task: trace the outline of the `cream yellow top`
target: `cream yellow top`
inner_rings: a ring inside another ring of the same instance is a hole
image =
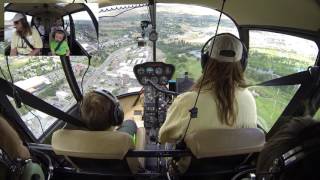
[[[232,128],[257,128],[257,116],[255,99],[248,89],[242,89],[238,88],[235,93],[236,98],[236,102],[238,106],[238,112],[235,124],[231,127],[221,123],[219,120],[217,106],[215,100],[216,99],[212,92],[207,90],[201,92],[198,101],[197,106],[198,110],[198,114],[197,118],[191,119],[190,125],[187,132],[187,135],[200,130],[223,128],[229,129]],[[198,92],[187,92],[178,96],[174,101],[168,110],[167,117],[165,122],[160,129],[159,134],[159,139],[161,143],[175,143],[182,138],[184,134],[188,124],[190,117],[189,111],[193,106]]]
[[[11,49],[17,48],[18,55],[27,55],[32,52],[32,50],[22,38],[15,32],[14,31],[11,43]],[[32,35],[26,37],[30,43],[33,47],[38,49],[43,48],[43,45],[42,40],[38,31],[33,27],[31,28],[32,32]]]

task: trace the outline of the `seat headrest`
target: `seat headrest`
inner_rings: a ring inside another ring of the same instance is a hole
[[[130,135],[121,132],[113,131],[94,131],[72,130],[67,130],[61,129],[53,133],[52,140],[52,147],[54,151],[57,155],[61,155],[73,157],[87,158],[96,159],[123,159],[129,149],[133,149],[134,147],[133,141]]]
[[[186,144],[196,158],[205,158],[222,156],[237,155],[250,153],[255,152],[259,152],[263,148],[265,141],[265,136],[263,132],[259,129],[255,128],[243,128],[239,129],[219,129],[205,130],[192,133],[186,136],[185,141]]]

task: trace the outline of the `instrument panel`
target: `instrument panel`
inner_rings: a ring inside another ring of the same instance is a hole
[[[159,91],[148,82],[152,81],[153,84],[156,84],[160,88],[167,89],[166,85],[168,84],[173,75],[175,70],[174,66],[170,64],[166,64],[162,62],[146,62],[146,63],[135,65],[133,70],[135,75],[137,79],[144,89],[144,110],[143,117],[144,127],[146,128],[146,132],[147,136],[151,142],[156,142],[157,136],[159,129],[164,122],[166,118],[166,114],[168,106],[169,97],[164,93]]]
[[[170,64],[166,64],[162,62],[147,62],[145,63],[136,65],[133,70],[136,77],[140,84],[144,86],[147,85],[147,80],[151,80],[153,83],[161,85],[167,85],[169,81],[172,77],[175,71],[175,70],[174,66]]]

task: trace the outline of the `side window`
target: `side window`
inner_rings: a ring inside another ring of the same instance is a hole
[[[318,49],[315,42],[305,39],[293,36],[277,33],[263,31],[251,30],[249,35],[250,37],[248,66],[245,73],[247,79],[250,84],[254,84],[298,72],[306,70],[308,66],[314,65],[318,53]],[[268,130],[269,130],[288,104],[298,89],[298,85],[294,86],[261,87],[253,87],[249,89],[255,97],[257,105],[258,117],[259,122]]]
[[[29,92],[63,111],[67,111],[70,107],[76,103],[76,102],[70,89],[64,74],[59,57],[9,57],[9,64],[10,70],[15,85]],[[57,119],[42,112],[36,110],[23,104],[21,108],[15,108],[21,117],[36,138],[40,137],[46,129],[48,129]],[[0,62],[1,69],[5,72],[3,76],[1,73],[0,77],[4,78],[11,82],[5,60],[1,59]],[[10,99],[14,107],[16,107],[13,99]]]
[[[100,58],[96,56],[92,56],[91,63],[91,65],[87,72],[86,71],[88,67],[88,58],[84,56],[70,56],[70,59],[73,71],[74,74],[79,87],[84,93],[88,91],[98,89],[98,88],[102,88],[107,89],[111,91],[108,87],[104,86],[107,84],[110,86],[114,85],[117,81],[117,79],[111,77],[107,77],[107,74],[105,73],[106,69],[104,68],[100,68],[103,66],[102,62]]]
[[[12,21],[11,21],[15,15],[17,13],[11,12],[5,12],[4,15],[5,25],[4,34],[4,38],[7,46],[11,42],[12,36],[15,31],[14,25]]]
[[[31,25],[32,17],[33,16],[26,15],[28,23],[30,24],[28,25]]]
[[[64,25],[63,27],[65,31],[69,34],[70,34],[70,20],[69,15],[67,15],[63,17]]]
[[[4,43],[2,42],[0,42],[0,60],[4,58]]]
[[[98,40],[96,32],[95,27],[91,18],[88,13],[89,12],[84,11],[80,11],[82,12],[75,13],[71,15],[74,23],[75,31],[75,38],[88,53],[93,54],[98,51],[98,43],[97,45]]]
[[[320,107],[314,117],[316,119],[320,121]]]

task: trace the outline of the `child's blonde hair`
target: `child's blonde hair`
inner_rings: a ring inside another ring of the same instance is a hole
[[[113,103],[110,100],[103,96],[97,93],[93,92],[88,92],[84,97],[80,107],[81,119],[87,126],[89,130],[97,131],[101,131],[109,129],[111,127],[113,107]]]

